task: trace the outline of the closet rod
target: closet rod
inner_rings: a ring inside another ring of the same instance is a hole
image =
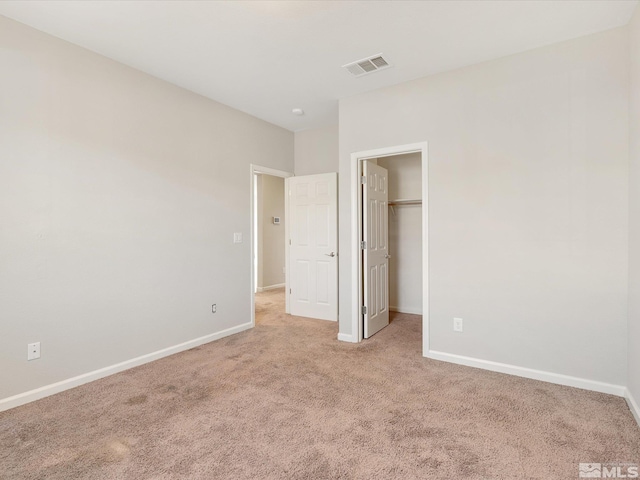
[[[422,205],[422,200],[420,199],[417,199],[413,200],[393,200],[388,202],[388,206],[393,207],[391,206],[410,205]]]

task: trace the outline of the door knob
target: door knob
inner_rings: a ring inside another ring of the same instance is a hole
[[[325,254],[325,256],[334,257],[337,255],[333,252],[329,253],[331,254]]]
[[[387,259],[391,258],[391,256],[392,255],[386,254],[383,256]]]

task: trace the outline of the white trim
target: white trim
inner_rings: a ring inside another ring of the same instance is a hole
[[[422,309],[420,308],[408,308],[395,306],[391,306],[390,305],[389,310],[394,312],[418,315],[422,315]]]
[[[434,351],[429,351],[426,357],[433,359],[471,367],[533,379],[561,385],[584,389],[624,397],[626,389],[624,386],[560,374],[486,360],[442,352]]]
[[[423,345],[423,357],[429,351],[429,286],[428,209],[428,142],[416,143],[351,153],[351,246],[351,274],[352,296],[351,335],[340,334],[338,338],[354,337],[355,340],[344,340],[359,342],[363,340],[362,323],[362,317],[360,313],[362,293],[362,265],[360,252],[361,232],[361,220],[362,210],[360,190],[360,178],[362,174],[362,160],[412,153],[421,153],[422,161],[422,199],[423,203],[422,214],[422,251],[423,263],[422,267],[423,285],[423,313]]]
[[[255,326],[255,292],[257,291],[256,278],[256,263],[255,258],[256,244],[254,220],[255,216],[254,179],[256,174],[262,174],[285,178],[293,177],[293,173],[262,166],[254,164],[250,164],[250,242],[251,258],[250,303],[251,327]],[[289,216],[289,196],[286,190],[286,179],[285,182],[285,190],[284,194],[285,202],[285,286],[288,291],[289,287],[289,267],[288,254],[289,222],[286,220]],[[285,313],[289,313],[289,296],[285,294]]]
[[[261,174],[279,177],[286,178],[294,176],[294,174],[290,172],[271,168],[269,167],[260,166],[255,164],[251,164],[251,168],[252,174]]]
[[[340,341],[352,343],[358,343],[358,342],[354,336],[342,333],[339,333],[338,336],[338,340]]]
[[[362,293],[361,264],[361,251],[360,247],[361,237],[361,205],[362,201],[360,193],[360,178],[362,174],[361,162],[357,153],[351,154],[351,238],[351,285],[352,297],[351,334],[339,333],[338,338],[340,341],[342,336],[349,339],[344,341],[356,343],[361,341],[363,337],[362,327],[361,304]]]
[[[244,324],[201,337],[141,356],[113,365],[80,375],[0,400],[0,412],[76,387],[134,367],[154,361],[164,357],[188,350],[196,347],[243,331],[252,328],[252,323]]]
[[[284,179],[285,189],[285,233],[285,313],[290,315],[290,297],[289,292],[291,291],[290,278],[290,261],[289,257],[290,253],[290,221],[287,220],[291,218],[290,213],[290,199],[289,182],[288,177]],[[255,305],[253,309],[255,315]]]
[[[625,398],[630,409],[635,419],[640,427],[640,406],[635,400],[628,388],[625,388]]]
[[[257,292],[262,292],[277,289],[285,287],[286,284],[284,283],[280,283],[282,284],[276,284],[264,287],[257,287]]]
[[[254,214],[252,216],[252,227],[255,231],[259,231],[260,226],[258,220],[259,215],[255,213],[259,211],[258,201],[260,189],[258,188],[259,180],[259,176],[254,174],[252,181],[252,192],[253,196],[251,198],[252,206]],[[257,287],[259,285],[260,281],[258,277],[259,270],[258,266],[259,252],[259,242],[254,242],[251,246],[253,254],[252,261],[252,277],[253,285]]]

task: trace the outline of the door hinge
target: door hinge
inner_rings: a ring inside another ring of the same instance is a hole
[[[361,313],[362,315],[366,315],[367,313],[367,307],[363,305],[361,308]]]
[[[361,241],[361,245],[360,246],[362,250],[366,250],[367,246],[366,241]]]
[[[366,184],[366,176],[361,176],[360,183],[362,184]]]
[[[291,295],[292,291],[290,287],[290,292],[289,292]]]
[[[289,245],[293,244],[291,243],[291,239],[289,239]]]

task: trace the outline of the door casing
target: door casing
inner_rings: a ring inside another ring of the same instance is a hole
[[[363,272],[362,255],[360,255],[360,247],[362,239],[362,221],[363,209],[361,193],[362,160],[366,160],[411,153],[421,153],[422,175],[422,289],[423,307],[422,338],[423,356],[428,356],[429,348],[429,291],[428,206],[428,142],[421,142],[412,144],[394,146],[357,152],[351,154],[351,263],[352,312],[351,319],[351,342],[357,343],[363,341],[363,317],[361,313],[363,294]],[[339,335],[339,340],[346,340],[347,336]]]

